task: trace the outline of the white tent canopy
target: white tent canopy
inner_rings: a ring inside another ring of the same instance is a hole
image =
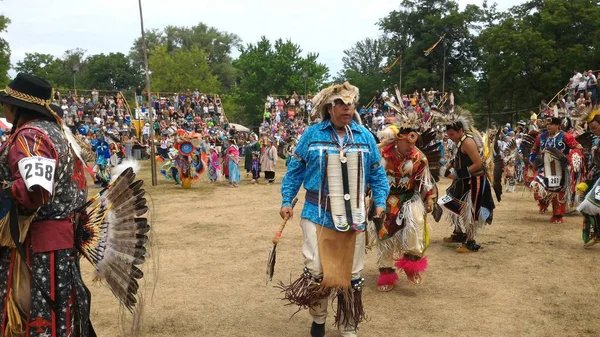
[[[229,123],[230,127],[235,127],[236,131],[246,132],[250,132],[250,129],[240,124],[233,123]]]
[[[6,130],[10,130],[12,128],[12,124],[8,122],[6,118],[0,118],[0,129]]]

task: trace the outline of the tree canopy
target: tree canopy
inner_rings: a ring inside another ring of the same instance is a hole
[[[389,54],[388,50],[389,44],[385,38],[375,39],[368,38],[358,42],[352,47],[344,51],[343,64],[343,68],[338,77],[338,81],[346,80],[360,88],[360,104],[368,104],[371,99],[376,93],[377,90],[383,90],[382,86],[385,86],[387,77],[384,73],[385,62]]]
[[[277,94],[292,95],[295,90],[299,96],[304,95],[305,80],[302,74],[306,73],[306,92],[316,92],[329,76],[329,70],[325,65],[318,62],[318,54],[308,53],[303,57],[301,47],[288,40],[277,39],[273,45],[266,37],[262,37],[260,41],[240,47],[241,55],[232,64],[238,69],[240,76],[240,82],[235,91],[236,100],[243,108],[244,114],[249,117],[245,122],[258,124],[262,117],[266,96],[270,94]]]
[[[122,53],[111,53],[107,54],[98,54],[90,56],[86,60],[86,71],[85,84],[87,88],[94,88],[102,90],[125,90],[133,88],[143,81],[140,70],[134,66],[127,56]]]
[[[46,79],[56,88],[71,88],[75,85],[79,88],[107,90],[126,90],[131,89],[138,85],[142,80],[140,71],[134,66],[127,56],[121,53],[97,54],[85,57],[86,51],[82,49],[66,50],[62,57],[55,57],[49,54],[35,53],[26,53],[24,59],[16,63],[15,70],[19,72],[29,73]],[[77,84],[73,82],[75,76]]]
[[[179,53],[177,57],[182,57],[183,53],[188,52],[195,55],[199,51],[203,52],[208,63],[211,74],[217,77],[220,86],[223,90],[228,91],[234,86],[237,74],[235,69],[232,65],[232,61],[231,52],[240,45],[241,41],[237,35],[220,31],[214,27],[210,27],[200,22],[199,24],[191,27],[166,26],[162,31],[155,29],[146,32],[145,36],[149,60],[160,48],[161,55],[166,56],[172,53]],[[143,69],[143,55],[141,38],[137,38],[134,42],[129,55],[134,65],[141,70]],[[180,85],[190,87],[195,85],[180,82]]]
[[[472,77],[475,70],[476,49],[474,45],[474,30],[480,15],[479,7],[468,4],[464,10],[460,11],[457,2],[450,0],[403,0],[400,9],[393,11],[387,16],[380,20],[379,25],[388,42],[388,56],[392,60],[399,56],[402,60],[403,72],[403,87],[410,91],[423,87],[432,87],[442,89],[443,83],[444,66],[445,66],[446,88],[456,88],[458,83],[468,77]],[[444,35],[444,39],[425,57],[424,52],[436,43]]]
[[[220,93],[220,83],[217,77],[212,74],[208,56],[205,52],[195,47],[190,50],[176,50],[168,53],[166,46],[162,45],[155,49],[149,59],[149,67],[151,70],[151,87],[152,91],[183,92],[187,89],[193,90],[196,89],[204,93]]]
[[[501,122],[510,121],[516,111],[525,111],[538,105],[541,99],[549,99],[564,86],[575,70],[597,70],[600,60],[600,8],[595,0],[530,0],[504,11],[499,11],[496,4],[469,5],[460,7],[457,0],[400,0],[398,8],[379,20],[380,36],[357,41],[343,52],[343,69],[333,78],[335,82],[349,81],[361,89],[361,104],[367,104],[377,90],[390,89],[399,82],[402,70],[402,92],[407,93],[426,87],[455,92],[456,103],[469,108],[484,122],[489,115]],[[329,81],[329,69],[319,61],[319,54],[304,53],[299,45],[280,39],[271,42],[263,36],[259,41],[243,45],[238,35],[200,23],[190,27],[171,26],[146,32],[153,91],[179,91],[196,88],[204,92],[225,94],[226,113],[232,113],[235,120],[255,125],[261,118],[267,94],[291,95],[295,90],[299,96],[316,91]],[[40,53],[27,53],[24,59],[15,65],[15,70],[35,74],[47,79],[56,87],[73,88],[74,65],[78,65],[76,86],[109,90],[131,89],[143,82],[143,62],[141,38],[134,41],[128,56],[118,53],[86,55],[87,51],[80,49],[67,50],[61,57]],[[7,73],[10,68],[10,49],[5,39],[0,38],[0,87],[8,81]],[[0,33],[6,32],[10,20],[0,15]],[[232,54],[237,48],[241,54],[234,61]],[[385,71],[398,57],[400,62]]]
[[[594,0],[531,0],[502,12],[498,11],[496,3],[490,6],[485,0],[482,6],[470,5],[460,10],[457,2],[452,0],[403,0],[399,8],[379,21],[382,34],[378,40],[368,39],[357,42],[353,47],[345,51],[344,66],[338,80],[349,80],[361,89],[363,101],[368,101],[376,89],[392,89],[393,83],[398,83],[400,66],[403,72],[402,79],[403,92],[407,93],[422,88],[442,89],[445,66],[445,91],[454,90],[457,103],[468,107],[476,114],[484,115],[478,119],[482,123],[489,116],[503,122],[519,116],[515,112],[528,110],[539,105],[541,99],[549,99],[566,85],[574,70],[597,70],[600,60],[600,7]],[[388,65],[400,55],[401,65],[396,65],[388,74],[382,71],[385,66],[384,60]],[[443,40],[426,55],[424,51],[429,49],[443,36]]]
[[[600,14],[600,7],[592,0],[563,1],[558,0],[528,1],[498,16],[498,21],[493,22],[481,32],[476,41],[480,55],[480,81],[481,97],[490,98],[489,107],[492,111],[528,109],[538,106],[541,99],[549,99],[566,85],[574,70],[582,71],[592,67],[594,71],[600,63],[600,23],[597,19]],[[478,104],[482,107],[485,103],[480,100]]]
[[[11,67],[10,60],[10,48],[8,42],[0,36],[0,86],[3,87],[9,82],[8,73]],[[0,33],[3,33],[7,31],[7,28],[10,23],[9,18],[3,15],[0,15]]]

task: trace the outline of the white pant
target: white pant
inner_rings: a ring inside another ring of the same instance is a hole
[[[318,247],[317,230],[322,229],[322,226],[316,224],[307,219],[302,218],[301,225],[303,232],[303,245],[302,250],[305,260],[305,266],[311,273],[313,277],[320,278],[323,274]],[[352,271],[352,280],[358,279],[364,267],[365,241],[365,232],[359,232],[356,236],[355,248]],[[309,312],[313,318],[313,321],[318,324],[324,324],[327,318],[328,298],[321,300],[320,305],[310,308]],[[347,337],[351,337],[356,336],[354,329],[340,326],[339,329],[342,336]]]

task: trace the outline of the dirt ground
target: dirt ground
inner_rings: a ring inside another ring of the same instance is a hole
[[[360,326],[359,336],[600,336],[600,287],[598,283],[600,246],[584,250],[581,239],[581,218],[577,213],[566,216],[564,225],[549,224],[549,215],[539,215],[533,198],[527,191],[504,195],[504,200],[497,205],[493,224],[482,233],[479,240],[484,248],[479,253],[460,255],[454,251],[455,246],[441,240],[452,231],[446,223],[434,223],[430,247],[427,252],[429,267],[420,286],[409,285],[403,273],[392,293],[380,293],[375,289],[378,275],[375,251],[367,253],[364,275],[367,284],[363,297],[369,321]],[[158,270],[158,282],[146,281],[146,304],[141,336],[308,336],[311,320],[307,311],[302,311],[290,319],[296,308],[284,305],[275,281],[299,277],[303,266],[299,217],[304,195],[301,189],[296,217],[289,222],[278,248],[276,272],[273,283],[265,284],[265,267],[273,233],[279,224],[280,182],[286,168],[279,160],[276,185],[252,185],[242,172],[243,182],[239,188],[230,188],[225,184],[208,184],[205,175],[187,191],[159,177],[159,185],[152,188],[147,162],[141,173],[154,210],[154,241],[157,253],[152,254]],[[120,331],[117,301],[103,285],[91,285],[92,276],[89,264],[82,262],[85,281],[93,292],[92,319],[99,336],[127,335]],[[339,336],[332,326],[333,313],[331,309],[327,327],[327,336]]]

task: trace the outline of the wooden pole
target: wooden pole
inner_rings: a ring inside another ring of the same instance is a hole
[[[444,40],[443,45],[443,78],[442,91],[442,95],[444,94],[445,90],[445,80],[446,62],[446,43]]]
[[[152,186],[157,186],[157,177],[155,157],[154,130],[154,115],[152,110],[150,90],[150,78],[149,73],[147,51],[147,47],[145,37],[143,18],[142,5],[141,0],[138,0],[139,6],[141,28],[142,46],[143,51],[147,92],[148,111],[150,128],[150,138],[149,142],[150,146],[150,157],[152,182]]]
[[[401,57],[400,62],[400,67],[399,84],[399,90],[401,96],[402,94],[402,64],[403,60]],[[398,97],[399,102],[397,103],[401,103],[402,101],[402,97]]]

